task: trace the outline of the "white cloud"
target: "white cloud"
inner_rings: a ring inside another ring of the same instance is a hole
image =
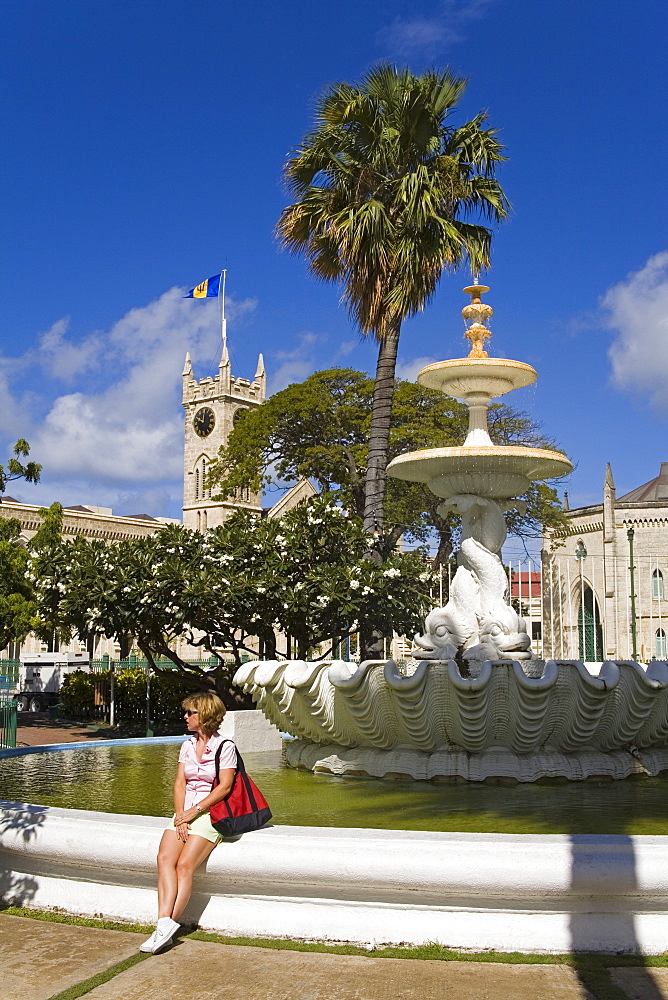
[[[40,336],[39,345],[34,355],[30,351],[24,358],[24,363],[29,363],[34,358],[48,375],[54,378],[71,381],[85,372],[99,367],[104,348],[104,344],[100,334],[92,334],[79,343],[68,341],[66,337],[70,324],[69,316],[59,320]]]
[[[118,503],[153,507],[147,513],[160,513],[156,506],[170,493],[178,497],[182,488],[182,459],[183,437],[179,377],[187,349],[196,357],[211,358],[219,354],[221,337],[217,300],[184,300],[182,288],[173,288],[148,305],[132,309],[107,332],[95,332],[77,342],[68,337],[68,320],[57,321],[23,357],[0,360],[0,414],[7,403],[21,419],[2,423],[5,434],[19,433],[31,442],[31,458],[42,463],[44,483],[36,489],[41,499],[31,499],[35,494],[25,486],[21,493],[26,502],[48,502],[56,495],[66,503],[95,503],[112,506],[112,498]],[[11,380],[26,382],[26,370],[32,367],[42,371],[31,383],[39,382],[43,393],[14,399],[11,393]],[[255,299],[238,302],[226,297],[227,315],[231,324],[256,307]],[[83,390],[54,396],[54,381],[68,380],[75,375]],[[85,374],[96,370],[99,386],[86,383]]]
[[[466,29],[471,22],[482,18],[495,0],[441,0],[432,16],[397,17],[388,25],[379,30],[375,39],[381,47],[391,53],[406,56],[421,52],[430,56],[464,40],[466,35]]]
[[[429,357],[419,357],[412,359],[399,359],[396,366],[396,378],[408,381],[415,381],[418,374],[425,366],[435,363],[438,359]]]
[[[338,355],[345,357],[352,353],[359,344],[359,340],[349,340],[341,342],[338,351]]]
[[[609,350],[614,382],[619,388],[643,395],[652,406],[663,411],[668,410],[668,250],[650,258],[641,270],[630,274],[622,281],[608,290],[600,302],[607,315],[607,324],[615,333]]]
[[[268,394],[271,395],[293,383],[301,381],[310,375],[316,369],[315,348],[324,338],[312,332],[304,332],[298,335],[298,344],[295,349],[288,351],[283,350],[274,352],[273,357],[281,363],[270,376],[268,383]]]

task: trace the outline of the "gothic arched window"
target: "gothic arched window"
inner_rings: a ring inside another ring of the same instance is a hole
[[[652,595],[653,599],[664,599],[664,581],[662,571],[658,568],[653,571],[652,578]]]
[[[667,652],[666,634],[664,628],[659,628],[655,634],[655,654],[657,659],[665,660]]]
[[[603,660],[603,626],[598,603],[591,588],[585,584],[583,588],[583,595],[578,612],[578,631],[580,660],[596,662]]]

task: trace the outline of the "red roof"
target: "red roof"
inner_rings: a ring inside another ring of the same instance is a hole
[[[511,597],[539,597],[541,593],[541,576],[540,572],[528,572],[524,571],[519,574],[514,570],[511,574]]]

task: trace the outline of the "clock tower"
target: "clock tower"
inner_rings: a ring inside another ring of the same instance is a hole
[[[217,376],[194,380],[191,356],[187,354],[182,375],[183,383],[182,401],[185,411],[184,487],[183,524],[188,528],[202,530],[220,525],[233,510],[238,508],[261,511],[261,495],[244,488],[237,489],[237,495],[225,501],[211,500],[213,490],[205,485],[207,468],[217,456],[220,447],[225,445],[236,417],[243,410],[261,405],[266,397],[266,376],[262,355],[259,356],[256,373],[253,381],[232,376],[227,346],[224,346]]]

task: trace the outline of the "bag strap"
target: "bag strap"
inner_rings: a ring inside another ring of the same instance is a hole
[[[235,748],[237,760],[235,772],[245,775],[245,766],[242,758],[236,746],[232,740],[226,739],[221,742],[215,754],[215,775],[212,788],[215,788],[219,783],[219,779],[220,759],[223,747],[228,742],[233,744]]]
[[[236,772],[240,774],[248,795],[253,811],[256,812],[258,808],[253,789],[252,784],[248,778],[245,768],[244,762],[235,744],[232,744],[235,746],[237,761]],[[215,777],[211,788],[215,788],[219,783],[219,763],[223,745],[228,742],[233,743],[232,740],[227,739],[222,741],[216,752],[215,759]]]

